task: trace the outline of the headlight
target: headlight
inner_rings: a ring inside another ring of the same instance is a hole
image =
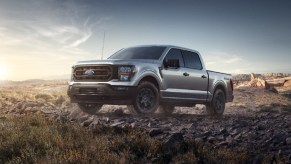
[[[130,81],[134,75],[136,71],[134,66],[119,66],[118,69],[118,77],[120,81]]]
[[[72,67],[71,76],[70,81],[74,81],[74,67]]]

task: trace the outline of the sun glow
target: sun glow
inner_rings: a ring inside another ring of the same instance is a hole
[[[6,79],[7,71],[6,67],[2,65],[0,65],[0,80],[5,80]]]

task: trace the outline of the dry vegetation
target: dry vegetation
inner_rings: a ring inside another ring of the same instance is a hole
[[[247,156],[246,151],[233,151],[228,149],[224,149],[212,151],[196,144],[193,142],[183,142],[170,146],[165,145],[157,140],[150,138],[143,130],[129,128],[112,128],[100,126],[93,130],[87,129],[76,124],[68,123],[61,123],[54,120],[47,119],[42,115],[24,115],[22,116],[13,116],[1,117],[0,122],[0,163],[41,163],[45,162],[54,163],[115,163],[149,162],[166,163],[171,161],[179,163],[199,162],[226,162],[247,161]]]
[[[168,162],[180,163],[245,163],[249,161],[253,161],[254,157],[249,156],[248,152],[245,147],[238,148],[216,148],[208,145],[193,141],[185,141],[169,146],[158,140],[150,137],[147,132],[142,129],[129,127],[122,128],[118,127],[106,127],[102,125],[98,126],[94,129],[85,128],[74,122],[62,122],[57,120],[52,117],[48,117],[47,113],[57,113],[71,110],[73,106],[69,102],[66,92],[66,84],[62,82],[57,83],[50,82],[38,84],[32,83],[14,85],[0,85],[0,163],[83,163],[135,163],[139,162],[146,163],[170,163]],[[240,99],[249,98],[245,95],[252,95],[252,101],[262,102],[255,99],[262,99],[269,102],[272,97],[268,97],[256,96],[256,94],[245,94],[236,93]],[[238,98],[230,108],[238,107],[247,108],[247,104],[241,104]],[[278,100],[278,104],[289,106],[288,99]],[[263,160],[270,161],[272,157],[267,154]],[[254,105],[259,106],[262,104],[255,104]],[[261,108],[261,110],[269,110],[267,109]]]
[[[1,86],[0,82],[0,112],[14,112],[16,111],[22,113],[33,112],[31,113],[38,112],[60,112],[71,107],[72,107],[66,94],[66,86],[64,82],[55,82],[55,84],[50,81],[43,84],[39,83],[28,82],[30,83],[19,82],[15,84],[6,84]],[[14,107],[14,109],[11,108]]]
[[[241,113],[247,113],[249,110],[249,114],[253,115],[255,111],[256,112],[266,112],[285,113],[290,114],[291,112],[291,103],[290,98],[285,97],[269,91],[262,88],[250,87],[239,87],[235,89],[234,94],[235,98],[233,102],[228,104],[227,105],[226,113],[233,113],[233,111]]]

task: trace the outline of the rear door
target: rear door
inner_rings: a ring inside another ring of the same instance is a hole
[[[205,101],[207,97],[208,83],[208,76],[207,71],[203,68],[202,63],[198,54],[194,52],[182,50],[182,54],[184,61],[184,65],[183,74],[185,78],[184,77],[183,83],[183,87],[191,92],[191,98],[192,98],[199,101]]]

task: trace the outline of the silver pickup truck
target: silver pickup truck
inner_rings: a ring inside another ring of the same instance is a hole
[[[214,115],[221,115],[224,113],[225,103],[233,101],[233,85],[230,74],[220,73],[206,70],[202,59],[199,52],[190,49],[168,45],[149,45],[145,46],[139,46],[122,49],[111,56],[106,60],[82,61],[76,63],[72,68],[72,74],[68,89],[68,94],[72,103],[78,103],[78,106],[85,112],[92,114],[96,113],[104,104],[127,105],[130,111],[137,114],[149,114],[154,112],[158,109],[166,114],[171,114],[176,106],[192,106],[196,104],[205,104],[207,113]]]

